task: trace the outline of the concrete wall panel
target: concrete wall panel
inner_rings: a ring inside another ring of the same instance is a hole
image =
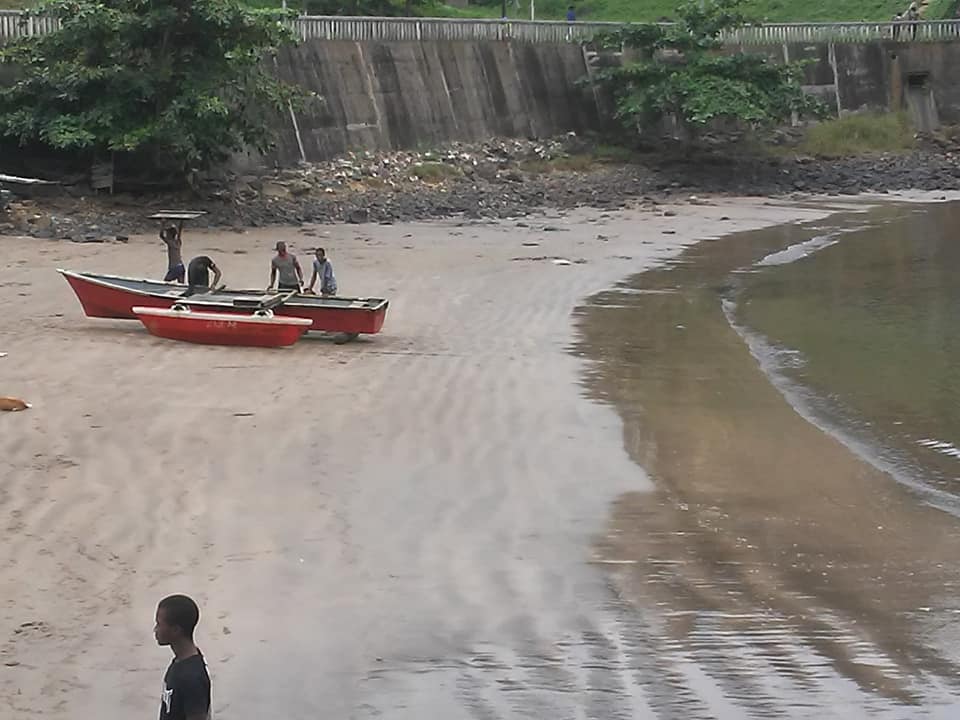
[[[579,46],[488,42],[309,42],[282,52],[278,60],[278,75],[318,94],[321,99],[296,113],[307,161],[323,160],[349,150],[425,147],[456,140],[476,140],[496,136],[546,136],[570,130],[581,131],[597,128],[598,116],[591,91],[576,84],[587,72]],[[286,116],[279,120],[280,137],[274,159],[284,165],[301,159],[292,120]]]

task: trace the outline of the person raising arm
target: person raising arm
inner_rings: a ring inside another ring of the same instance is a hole
[[[185,269],[182,258],[182,231],[183,223],[182,220],[178,226],[171,224],[161,230],[160,237],[167,247],[168,261],[168,269],[163,282],[170,282],[174,281],[180,283],[184,282]]]

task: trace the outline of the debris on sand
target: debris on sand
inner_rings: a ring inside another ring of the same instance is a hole
[[[654,212],[662,202],[675,204],[661,215],[675,217],[677,203],[708,205],[716,203],[715,195],[790,196],[798,192],[839,195],[907,189],[926,190],[960,190],[960,147],[923,144],[912,153],[816,160],[800,156],[751,155],[737,145],[718,141],[691,153],[665,147],[632,154],[630,161],[610,161],[591,143],[575,135],[546,140],[494,139],[476,143],[455,142],[434,150],[359,151],[321,162],[241,174],[222,169],[201,178],[192,190],[94,196],[78,186],[57,186],[40,194],[0,193],[0,233],[82,242],[118,241],[131,232],[155,232],[154,222],[146,219],[145,211],[190,202],[206,212],[198,227],[248,227],[335,222],[382,224],[453,217],[475,220],[512,219],[520,229],[530,225],[518,219],[545,208],[564,210],[588,206],[609,211],[631,206]],[[550,224],[539,230],[553,232],[564,229]]]
[[[16,412],[25,410],[32,407],[30,404],[20,399],[11,397],[0,397],[0,411],[5,411]]]

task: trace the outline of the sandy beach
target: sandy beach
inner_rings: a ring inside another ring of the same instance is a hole
[[[500,223],[463,222],[288,228],[244,232],[185,232],[185,255],[211,254],[231,287],[265,287],[273,242],[282,239],[303,259],[318,244],[327,248],[343,295],[384,296],[392,301],[383,334],[340,346],[319,335],[279,351],[192,346],[153,338],[136,322],[88,320],[55,267],[159,278],[165,269],[164,247],[156,237],[134,236],[128,243],[84,244],[0,237],[0,395],[20,396],[34,405],[27,413],[0,413],[0,515],[4,523],[0,584],[0,703],[3,720],[89,718],[112,720],[155,716],[168,650],[156,647],[151,633],[156,602],[168,593],[185,592],[197,598],[203,615],[197,636],[213,675],[215,717],[236,720],[275,718],[566,718],[739,717],[724,698],[724,683],[702,682],[703,694],[679,716],[661,708],[657,693],[671,693],[669,671],[659,685],[639,682],[644,631],[596,556],[596,541],[634,512],[622,497],[659,497],[638,460],[643,456],[614,407],[586,396],[580,382],[587,361],[568,351],[574,337],[573,310],[583,299],[674,255],[700,239],[827,215],[840,205],[726,199],[674,207],[675,213],[582,211]],[[705,436],[729,468],[737,451],[705,427]],[[724,503],[740,503],[750,491],[727,483]],[[708,422],[680,411],[665,423]]]

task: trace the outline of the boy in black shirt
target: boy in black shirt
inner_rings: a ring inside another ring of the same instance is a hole
[[[199,609],[192,599],[183,595],[172,595],[159,602],[156,614],[155,637],[159,645],[170,647],[174,654],[174,659],[166,671],[159,715],[159,720],[208,720],[210,716],[210,680],[202,654],[193,642],[193,631],[199,619]]]
[[[221,271],[212,260],[209,256],[202,255],[193,258],[188,265],[187,276],[188,288],[185,295],[190,296],[202,292],[207,292],[209,289],[218,285],[221,279]],[[214,274],[212,286],[209,277],[211,270]]]

